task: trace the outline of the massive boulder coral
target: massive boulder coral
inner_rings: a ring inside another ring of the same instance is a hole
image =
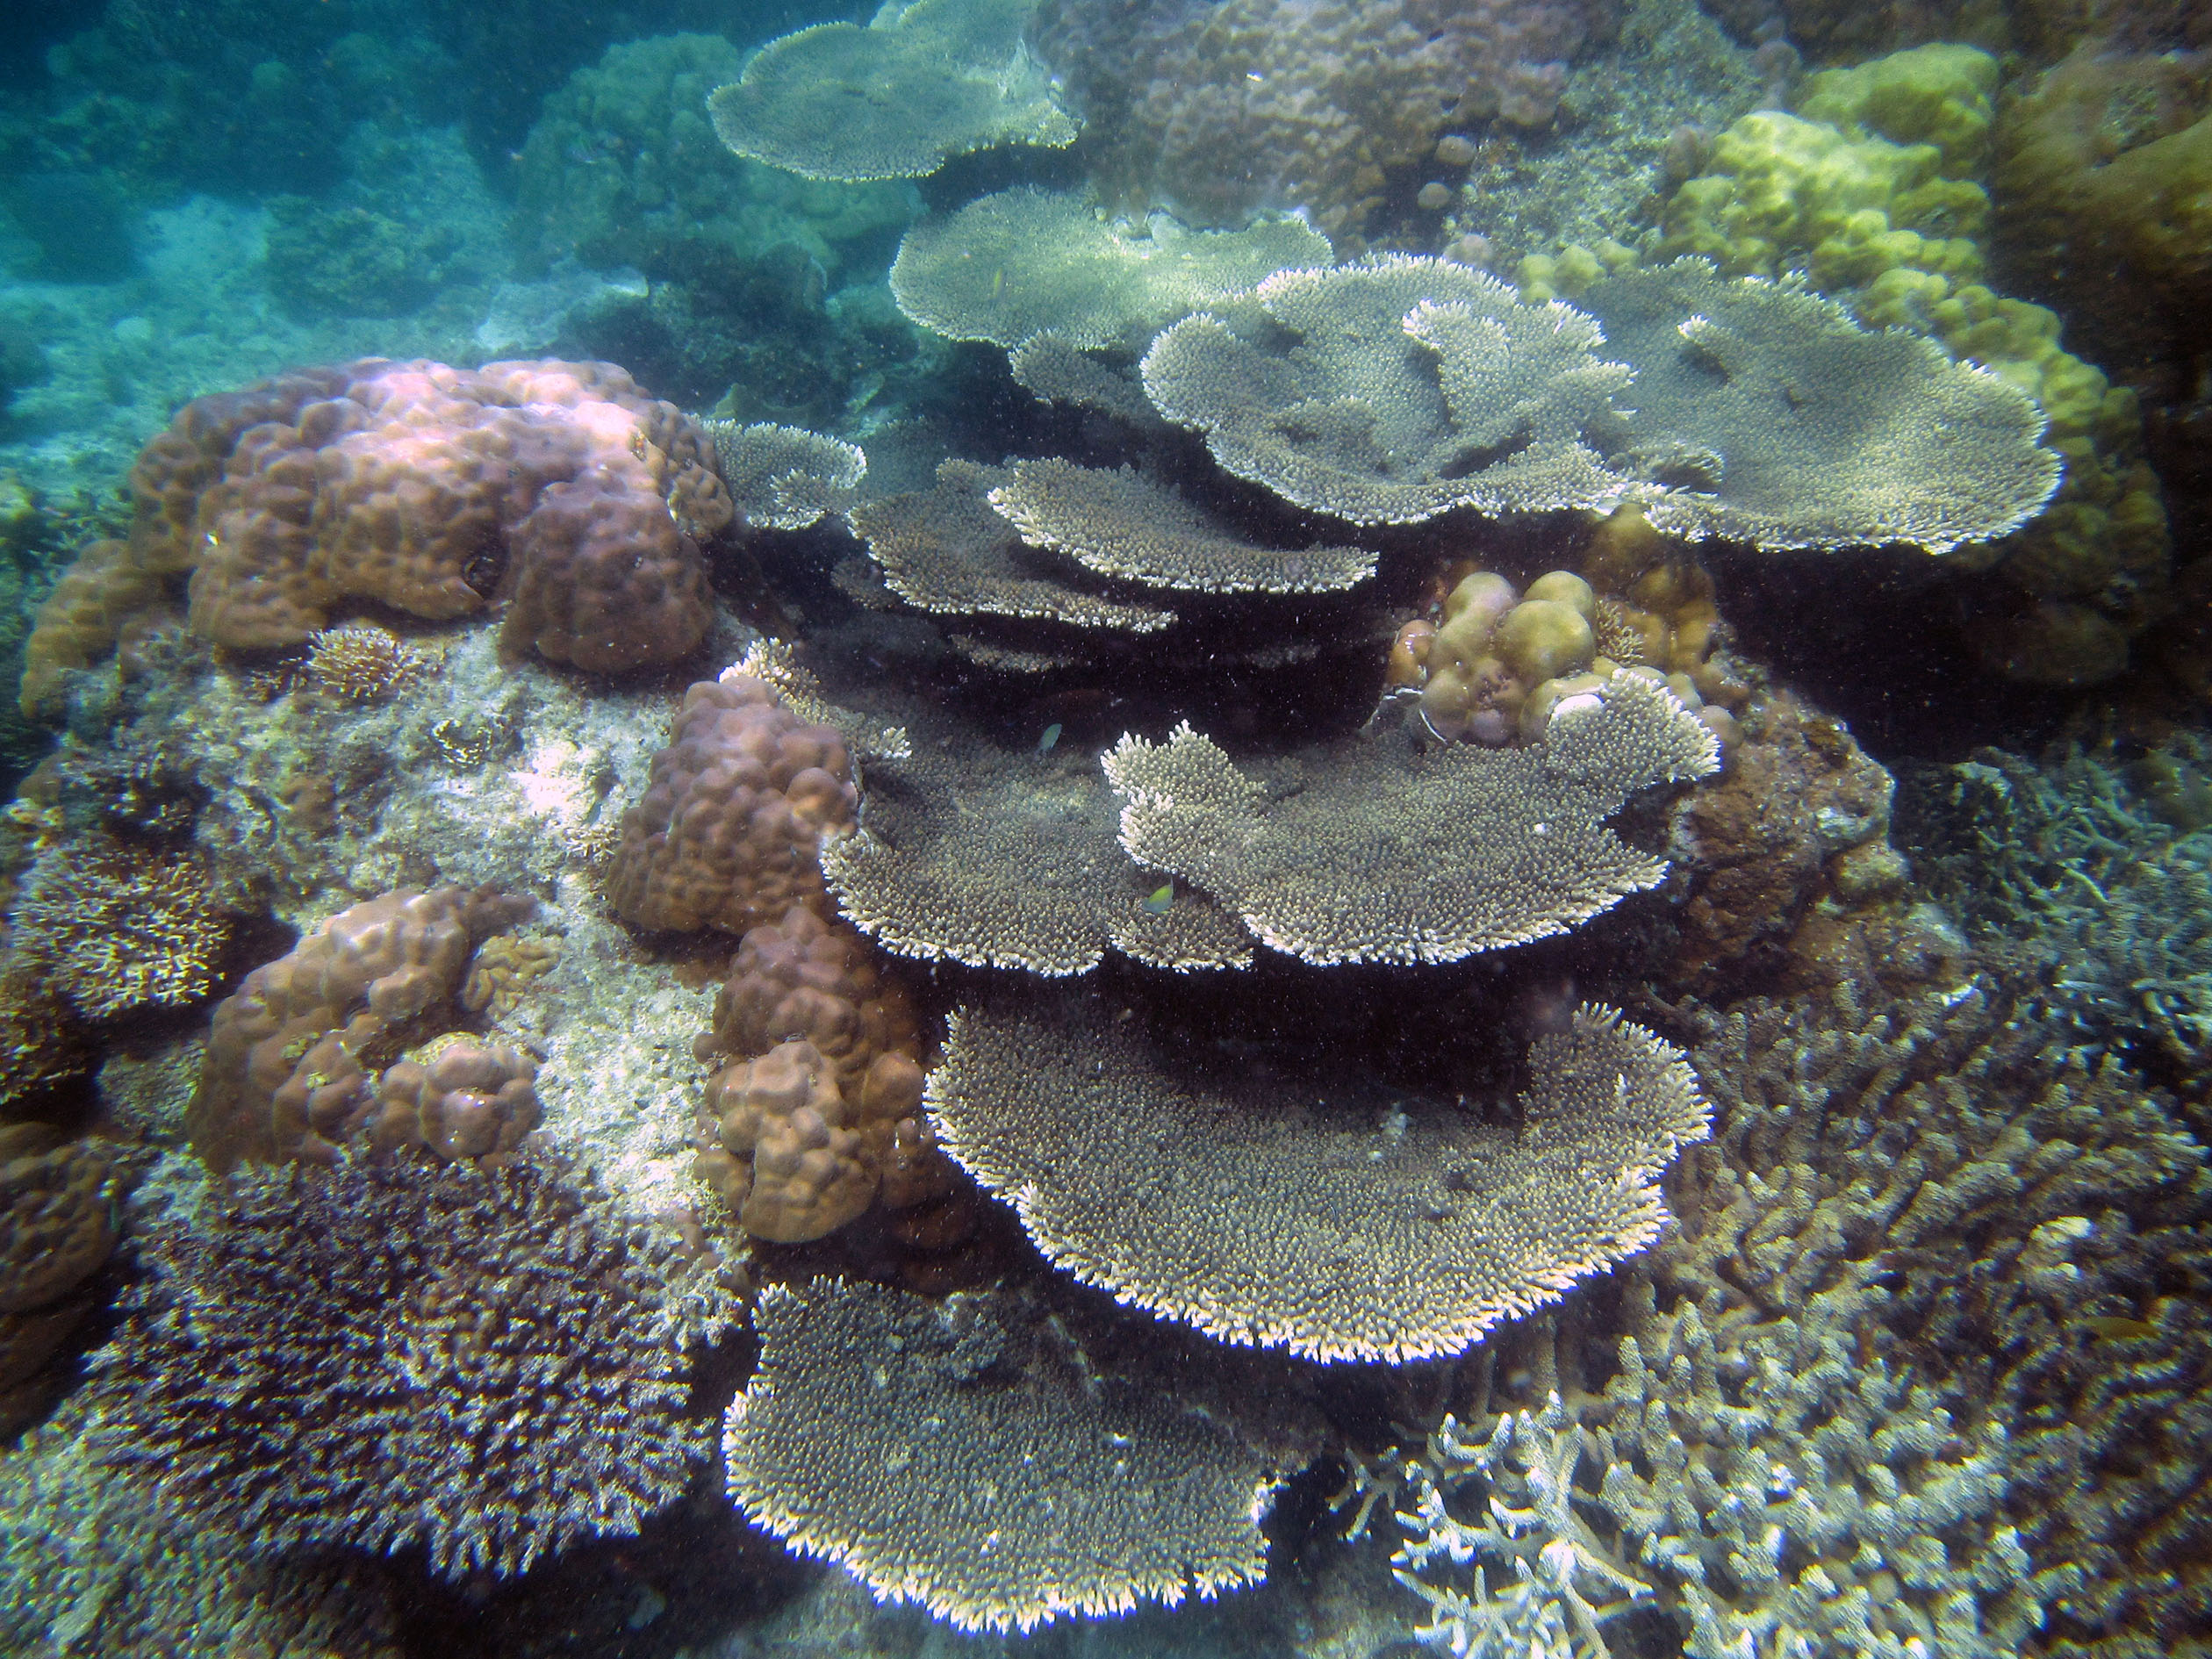
[[[607,893],[615,913],[641,928],[683,932],[712,924],[736,933],[782,916],[793,903],[826,906],[816,851],[822,835],[851,827],[857,804],[849,750],[842,733],[800,720],[765,681],[734,672],[690,686],[672,724],[670,743],[656,755],[646,794],[624,817],[621,841],[607,879]]]
[[[187,1123],[194,1148],[212,1170],[226,1172],[240,1162],[333,1161],[344,1144],[365,1125],[377,1106],[369,1069],[397,1052],[427,1016],[435,1018],[461,987],[474,945],[528,909],[531,901],[449,887],[425,892],[403,888],[348,908],[306,937],[286,956],[256,969],[218,1007]]]
[[[963,1631],[1027,1631],[1065,1616],[1124,1613],[1144,1601],[1175,1604],[1258,1582],[1266,1573],[1266,1541],[1260,1530],[1277,1481],[1261,1456],[1220,1420],[1101,1375],[1067,1332],[1010,1292],[957,1296],[941,1305],[871,1284],[821,1281],[799,1288],[771,1287],[755,1312],[763,1346],[760,1368],[729,1415],[724,1438],[730,1492],[759,1523],[801,1550],[842,1564],[883,1600],[917,1602]]]
[[[370,601],[429,620],[469,616],[505,598],[504,644],[580,669],[611,673],[679,659],[696,649],[713,617],[700,542],[733,518],[707,434],[673,406],[649,399],[621,370],[607,364],[509,362],[468,371],[434,363],[371,360],[295,374],[193,401],[147,447],[132,475],[137,506],[126,557],[134,578],[190,571],[190,627],[220,646],[260,650],[302,643],[349,605]]]
[[[1016,1208],[1032,1239],[1052,1261],[1127,1303],[1195,1325],[1224,1342],[1286,1347],[1307,1359],[1404,1361],[1463,1351],[1495,1325],[1557,1298],[1570,1284],[1646,1247],[1666,1224],[1655,1179],[1682,1145],[1705,1136],[1706,1109],[1680,1053],[1608,1009],[1578,1009],[1566,1031],[1540,1037],[1527,1057],[1531,1083],[1509,1126],[1441,1102],[1404,1097],[1354,1068],[1332,1075],[1301,1066],[1295,1094],[1266,1071],[1210,1067],[1173,1043],[1152,1044],[1088,1003],[963,1008],[953,1016],[944,1063],[930,1077],[929,1109],[948,1153]]]
[[[118,1206],[125,1182],[123,1163],[107,1144],[91,1139],[68,1140],[45,1124],[0,1124],[0,1434],[40,1406],[48,1393],[48,1364],[93,1312],[97,1300],[87,1285],[106,1261],[117,1239]]]
[[[1379,217],[1388,189],[1433,161],[1441,140],[1457,140],[1484,126],[1538,129],[1551,122],[1567,83],[1567,62],[1611,29],[1614,8],[1605,0],[1392,0],[1384,4],[1289,0],[1227,0],[1220,5],[1158,0],[1108,8],[1052,0],[1041,8],[1032,36],[1086,118],[1093,171],[1109,190],[1136,206],[1164,205],[1194,223],[1238,224],[1256,209],[1304,209],[1325,233],[1355,243]]]
[[[636,1533],[646,1517],[678,1497],[709,1452],[706,1426],[686,1415],[694,1354],[730,1322],[731,1300],[675,1241],[621,1223],[542,1160],[492,1167],[400,1159],[240,1174],[210,1190],[190,1218],[168,1218],[147,1230],[140,1250],[150,1274],[121,1330],[104,1380],[106,1451],[119,1467],[152,1474],[172,1512],[190,1524],[235,1530],[264,1551],[322,1545],[383,1551],[420,1546],[442,1576],[515,1575],[580,1537]]]
[[[748,63],[738,79],[717,89],[707,100],[716,133],[736,154],[818,180],[861,181],[928,176],[954,155],[1009,142],[1065,147],[1079,131],[1060,106],[1045,69],[1029,54],[1022,36],[1034,0],[909,0],[887,6],[865,26],[847,22],[822,24],[773,40]]]

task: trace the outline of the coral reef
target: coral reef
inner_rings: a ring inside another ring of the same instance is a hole
[[[707,1452],[707,1425],[686,1416],[693,1351],[717,1334],[732,1312],[728,1299],[678,1246],[609,1217],[544,1160],[497,1167],[402,1160],[241,1174],[210,1189],[191,1217],[157,1224],[139,1245],[149,1274],[105,1363],[106,1449],[118,1465],[151,1473],[178,1515],[245,1532],[262,1551],[321,1544],[381,1551],[421,1547],[440,1575],[516,1575],[577,1537],[629,1532],[681,1493]]]
[[[497,1159],[514,1153],[542,1116],[534,1088],[535,1065],[512,1047],[451,1033],[385,1069],[377,1085],[377,1102],[368,1124],[367,1142],[377,1152],[422,1148],[443,1160]]]
[[[1184,879],[1213,895],[1267,944],[1311,963],[1446,962],[1563,932],[1663,879],[1664,865],[1622,843],[1603,822],[1639,789],[1705,777],[1719,765],[1715,740],[1670,691],[1636,674],[1624,673],[1555,702],[1542,736],[1526,748],[1498,750],[1455,744],[1423,755],[1398,738],[1360,738],[1341,748],[1296,791],[1279,797],[1185,723],[1163,745],[1127,736],[1104,759],[1109,779],[1124,799],[1119,838],[1132,859]]]
[[[727,526],[732,514],[705,434],[672,406],[648,401],[623,372],[607,364],[503,363],[478,371],[372,360],[291,376],[193,402],[147,448],[133,476],[139,506],[126,561],[147,576],[190,570],[190,627],[218,644],[249,650],[305,642],[348,601],[369,599],[433,620],[472,614],[499,594],[511,597],[503,631],[508,646],[597,672],[613,672],[688,656],[712,619],[698,540]],[[78,639],[105,632],[73,622]]]
[[[1398,0],[1383,6],[1292,4],[1288,0],[1228,0],[1216,6],[1160,0],[1103,8],[1047,0],[1031,31],[1040,54],[1066,83],[1085,121],[1088,160],[1105,187],[1136,207],[1161,205],[1195,223],[1238,224],[1254,209],[1304,210],[1321,231],[1356,251],[1393,185],[1453,145],[1474,152],[1466,135],[1491,126],[1533,130],[1550,124],[1567,85],[1567,62],[1610,30],[1615,10],[1603,0],[1483,0],[1475,5]]]
[[[1012,1202],[1031,1238],[1055,1263],[1127,1304],[1196,1325],[1220,1341],[1288,1348],[1308,1359],[1404,1361],[1462,1351],[1495,1325],[1557,1298],[1569,1285],[1648,1246],[1666,1224],[1655,1181],[1682,1144],[1704,1137],[1705,1107],[1678,1052],[1608,1009],[1578,1009],[1567,1031],[1540,1038],[1528,1054],[1529,1088],[1503,1122],[1380,1088],[1357,1067],[1305,1073],[1294,1104],[1273,1076],[1193,1071],[1185,1054],[1155,1054],[1101,1010],[1046,1006],[966,1006],[953,1015],[944,1063],[930,1075],[928,1103],[946,1151],[987,1188]],[[1088,1061],[1068,1068],[1059,1052],[1073,1041]]]
[[[1021,38],[1033,0],[911,0],[881,11],[869,25],[823,24],[782,37],[752,58],[738,79],[716,90],[707,101],[716,133],[733,152],[814,179],[861,181],[928,176],[953,155],[1009,142],[1065,147],[1078,133]]]
[[[341,1148],[377,1110],[368,1068],[399,1048],[426,1019],[436,1020],[459,988],[474,944],[528,911],[532,901],[449,887],[425,893],[404,888],[352,907],[333,917],[283,958],[257,968],[218,1007],[188,1124],[194,1148],[212,1170],[227,1171],[240,1162],[335,1161]]]
[[[1840,306],[1770,284],[1721,281],[1701,262],[1618,272],[1577,296],[1581,307],[1525,305],[1494,278],[1443,261],[1397,258],[1333,270],[1279,272],[1254,291],[1271,328],[1196,314],[1161,334],[1143,360],[1146,392],[1169,419],[1202,430],[1217,463],[1296,503],[1361,523],[1416,522],[1462,506],[1492,514],[1641,503],[1654,527],[1679,536],[1724,535],[1781,549],[1912,542],[1936,552],[2003,534],[2036,514],[2059,484],[2059,460],[2038,443],[2043,424],[2032,401],[1993,375],[1951,363],[1938,348],[1900,334],[1864,332]],[[1434,355],[1408,354],[1408,334]]]
[[[1011,348],[1048,330],[1084,349],[1115,346],[1135,355],[1167,324],[1247,291],[1280,269],[1328,266],[1334,257],[1328,240],[1297,219],[1266,219],[1237,231],[1191,232],[1165,214],[1153,214],[1140,225],[1103,219],[1080,198],[1024,188],[983,197],[947,217],[923,221],[904,238],[889,276],[893,293],[908,318],[952,340],[985,341]]]
[[[846,916],[887,949],[912,957],[1017,969],[1050,977],[1084,974],[1098,966],[1109,945],[1138,960],[1181,972],[1249,965],[1253,941],[1238,922],[1202,893],[1171,894],[1167,904],[1157,902],[1158,883],[1125,857],[1116,840],[1117,798],[1088,759],[1069,764],[1030,750],[1006,751],[967,734],[944,746],[925,742],[908,758],[870,768],[872,776],[896,786],[871,791],[858,831],[824,842],[822,865]]]
[[[1144,1600],[1173,1604],[1254,1583],[1265,1574],[1266,1546],[1259,1528],[1276,1482],[1258,1454],[1217,1419],[1102,1376],[1067,1333],[1009,1293],[956,1296],[940,1305],[873,1285],[819,1282],[765,1291],[755,1315],[763,1339],[761,1368],[729,1414],[724,1440],[731,1493],[758,1521],[799,1548],[844,1564],[883,1599],[918,1602],[962,1630],[1025,1631],[1065,1615],[1123,1613]]]
[[[32,865],[9,913],[8,947],[13,963],[33,970],[86,1021],[106,1020],[137,1008],[179,1007],[197,1000],[210,991],[230,934],[231,919],[208,888],[205,870],[194,860],[97,835],[47,848]]]
[[[723,478],[743,525],[789,531],[807,528],[826,515],[844,513],[866,473],[866,457],[858,446],[812,431],[772,424],[710,420],[704,423],[713,438]]]
[[[808,725],[789,711],[766,683],[735,672],[689,687],[673,722],[670,743],[656,756],[646,794],[624,816],[621,838],[606,881],[609,900],[617,915],[642,928],[684,931],[711,925],[738,933],[783,916],[792,903],[826,906],[815,851],[822,836],[851,825],[857,804],[846,740],[834,729]]]

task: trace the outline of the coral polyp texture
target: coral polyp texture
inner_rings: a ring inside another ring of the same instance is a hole
[[[231,930],[231,921],[211,892],[206,873],[194,859],[99,837],[51,847],[34,863],[10,913],[9,943],[15,960],[30,965],[86,1019],[102,1021],[136,1009],[183,1007],[211,990]]]
[[[694,1352],[729,1321],[731,1305],[675,1243],[620,1222],[541,1160],[495,1167],[405,1159],[240,1174],[210,1190],[189,1221],[162,1221],[140,1244],[149,1275],[106,1362],[104,1446],[119,1465],[154,1475],[171,1511],[192,1526],[236,1530],[265,1552],[328,1545],[383,1552],[420,1548],[441,1576],[515,1575],[581,1537],[628,1533],[681,1493],[711,1447],[710,1424],[686,1417]]]
[[[436,1020],[461,987],[474,944],[528,910],[531,901],[449,887],[424,892],[403,888],[348,908],[302,939],[291,954],[255,969],[217,1009],[187,1124],[194,1148],[212,1170],[226,1171],[240,1162],[332,1161],[377,1108],[369,1068],[396,1056],[412,1035],[434,1035],[419,1029],[425,1017]]]
[[[956,1296],[941,1305],[873,1284],[819,1281],[800,1288],[770,1287],[755,1311],[763,1346],[760,1368],[729,1415],[724,1438],[730,1492],[758,1522],[797,1548],[841,1564],[883,1600],[917,1602],[963,1631],[1027,1631],[1060,1618],[1124,1613],[1145,1600],[1172,1605],[1258,1582],[1266,1573],[1266,1541],[1260,1530],[1275,1482],[1259,1455],[1214,1418],[1098,1373],[1067,1333],[1010,1293]]]
[[[715,1004],[713,1030],[694,1045],[702,1059],[716,1053],[743,1058],[762,1055],[786,1041],[805,1040],[831,1062],[846,1087],[858,1084],[876,1059],[888,1052],[918,1053],[922,1044],[914,1013],[902,986],[881,974],[867,942],[846,924],[830,923],[802,905],[793,905],[779,920],[751,928],[742,939]]]
[[[891,272],[892,292],[908,318],[951,339],[984,341],[1010,348],[1048,331],[1083,348],[1116,347],[1136,353],[1161,328],[1181,317],[1242,294],[1282,269],[1330,265],[1334,255],[1326,238],[1296,219],[1264,219],[1238,231],[1190,231],[1163,213],[1138,225],[1110,219],[1077,197],[1024,187],[980,198],[945,218],[926,220],[907,233]]]
[[[1168,419],[1200,430],[1219,464],[1296,504],[1360,523],[1415,523],[1461,506],[1492,514],[1641,504],[1655,526],[1672,535],[1729,537],[1777,549],[1908,542],[1938,552],[2012,531],[2043,507],[2060,481],[2060,458],[2039,443],[2044,422],[2033,400],[1993,374],[1951,361],[1929,341],[1860,328],[1841,307],[1799,290],[1755,280],[1725,281],[1700,261],[1613,274],[1564,303],[1525,304],[1497,280],[1446,261],[1392,256],[1354,267],[1277,274],[1254,291],[1272,328],[1200,312],[1162,333],[1143,359],[1146,393]]]
[[[1157,201],[1195,222],[1239,224],[1255,209],[1305,209],[1323,233],[1355,241],[1379,214],[1391,183],[1431,162],[1440,139],[1490,127],[1538,129],[1550,123],[1568,82],[1567,62],[1610,29],[1614,9],[1604,0],[1385,0],[1382,4],[1297,0],[1230,0],[1210,6],[1167,0],[1104,8],[1055,0],[1041,8],[1033,37],[1096,135],[1095,167],[1109,187],[1138,205]]]
[[[908,956],[1022,970],[1052,978],[1084,973],[1097,966],[1110,945],[1142,962],[1180,971],[1249,965],[1252,940],[1237,922],[1202,893],[1174,894],[1164,906],[1155,901],[1160,883],[1135,867],[1115,844],[1116,798],[1092,765],[993,746],[976,734],[963,731],[941,746],[925,743],[908,758],[871,769],[873,786],[858,831],[824,842],[822,863],[846,916],[886,948]]]
[[[1377,556],[1351,545],[1282,549],[1255,545],[1180,497],[1129,469],[1094,469],[1051,457],[1015,462],[988,497],[993,508],[1016,528],[1026,543],[1063,553],[1095,574],[1163,590],[1217,592],[1296,592],[1337,591],[1356,585],[1374,574]]]
[[[821,837],[851,827],[858,801],[844,736],[829,727],[809,725],[790,711],[766,682],[734,672],[690,686],[672,723],[670,743],[654,757],[647,794],[624,817],[621,837],[607,879],[608,900],[618,916],[642,928],[679,932],[712,925],[736,933],[782,916],[793,903],[826,906],[816,851]]]
[[[1079,130],[1058,102],[1045,68],[1031,57],[1022,38],[1034,0],[893,0],[866,26],[846,22],[822,24],[773,40],[751,60],[737,81],[716,89],[707,101],[717,135],[736,154],[812,178],[850,182],[928,176],[954,155],[1006,143],[1065,147]]]
[[[1120,841],[1138,864],[1171,873],[1210,894],[1266,944],[1311,963],[1444,962],[1563,932],[1663,879],[1664,864],[1623,844],[1604,822],[1637,789],[1707,776],[1718,765],[1714,737],[1664,686],[1627,672],[1555,702],[1542,736],[1528,748],[1497,750],[1456,743],[1423,753],[1397,736],[1355,737],[1330,755],[1325,771],[1300,769],[1301,787],[1282,793],[1239,768],[1219,747],[1184,724],[1164,744],[1127,736],[1104,758],[1109,779],[1123,799]]]
[[[927,1099],[944,1147],[988,1189],[1005,1196],[1050,1260],[1121,1299],[1232,1343],[1282,1347],[1311,1360],[1404,1361],[1461,1352],[1498,1323],[1557,1299],[1569,1285],[1648,1246],[1668,1219],[1655,1181],[1683,1144],[1705,1137],[1706,1110],[1681,1053],[1607,1009],[1580,1008],[1565,1031],[1540,1038],[1528,1053],[1529,1086],[1510,1122],[1403,1095],[1349,1068],[1336,1077],[1306,1069],[1294,1095],[1275,1076],[1153,1045],[1094,1009],[969,1007],[953,1016],[944,1063],[931,1075]],[[1071,1037],[1084,1063],[1065,1063]]]
[[[368,1145],[377,1151],[420,1148],[444,1160],[511,1155],[540,1122],[542,1111],[534,1089],[536,1065],[512,1046],[453,1033],[386,1068],[377,1086],[377,1104],[368,1127]]]
[[[349,604],[371,600],[427,620],[468,616],[506,597],[507,647],[592,672],[614,672],[681,658],[699,645],[713,614],[699,542],[731,521],[707,435],[673,406],[649,399],[623,370],[606,363],[506,363],[475,370],[371,359],[195,400],[147,449],[133,475],[138,512],[128,548],[137,570],[159,574],[190,570],[190,626],[215,643],[245,650],[306,642]]]

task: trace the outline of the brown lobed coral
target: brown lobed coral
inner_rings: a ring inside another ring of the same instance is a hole
[[[61,667],[92,659],[118,628],[114,595],[137,602],[160,578],[190,571],[190,626],[218,644],[245,650],[297,644],[316,636],[349,602],[369,600],[430,620],[469,615],[506,598],[506,644],[588,671],[612,673],[682,658],[701,641],[713,614],[699,542],[733,520],[707,433],[672,405],[649,399],[619,367],[557,361],[500,363],[471,371],[427,361],[370,360],[292,374],[193,401],[144,449],[132,476],[137,514],[127,546],[103,553],[83,573],[102,585],[97,603],[75,584],[57,597],[25,697],[43,700]]]
[[[670,743],[654,757],[647,794],[627,815],[606,888],[616,914],[641,928],[681,931],[714,924],[736,933],[784,916],[793,903],[827,908],[816,851],[822,834],[852,827],[858,800],[845,739],[829,727],[808,725],[789,711],[765,681],[735,672],[690,686],[673,722]]]
[[[474,944],[528,910],[531,901],[449,887],[424,892],[404,888],[350,907],[307,936],[286,956],[255,970],[217,1009],[187,1124],[194,1149],[212,1170],[226,1172],[240,1162],[330,1161],[377,1108],[368,1066],[404,1043],[423,1017],[449,1002],[462,982]]]
[[[387,1068],[379,1081],[369,1133],[370,1146],[380,1151],[420,1147],[446,1160],[512,1155],[538,1123],[542,1114],[534,1089],[536,1065],[513,1048],[456,1032]]]
[[[116,1203],[122,1186],[119,1167],[107,1147],[93,1140],[66,1141],[47,1125],[25,1123],[0,1125],[0,1433],[37,1407],[44,1393],[40,1374],[91,1310],[92,1299],[82,1288],[107,1259],[116,1239]]]

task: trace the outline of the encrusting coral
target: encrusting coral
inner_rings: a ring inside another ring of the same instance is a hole
[[[426,893],[405,888],[356,905],[331,918],[283,958],[257,968],[218,1007],[187,1123],[194,1149],[212,1170],[227,1171],[239,1162],[331,1161],[377,1109],[369,1068],[391,1057],[446,1006],[461,987],[475,944],[528,911],[532,901],[449,887]]]
[[[737,80],[717,89],[707,100],[717,135],[736,154],[818,180],[860,181],[928,176],[954,155],[1008,142],[1065,147],[1079,130],[1057,103],[1045,72],[1029,54],[1022,36],[1034,0],[910,0],[885,7],[866,26],[847,22],[822,24],[774,40],[749,62]]]
[[[963,1631],[1025,1631],[1072,1613],[1095,1617],[1127,1612],[1141,1600],[1174,1604],[1257,1582],[1266,1572],[1266,1541],[1260,1530],[1276,1481],[1260,1455],[1215,1418],[1101,1376],[1067,1332],[1010,1293],[956,1296],[941,1305],[874,1285],[820,1281],[800,1288],[771,1287],[755,1311],[763,1342],[760,1368],[729,1413],[723,1440],[731,1493],[759,1523],[799,1548],[844,1565],[885,1600],[917,1602]]]
[[[242,1174],[211,1189],[190,1223],[167,1219],[147,1230],[138,1247],[147,1271],[97,1383],[105,1407],[102,1444],[118,1466],[153,1475],[171,1510],[198,1525],[234,1528],[266,1552],[321,1544],[386,1552],[420,1546],[441,1576],[515,1575],[580,1536],[636,1533],[644,1518],[679,1496],[709,1451],[708,1424],[686,1415],[694,1354],[730,1322],[732,1302],[678,1245],[607,1213],[548,1161],[527,1159],[499,1167],[401,1158]]]
[[[1580,1009],[1566,1031],[1539,1038],[1527,1057],[1531,1082],[1508,1126],[1433,1101],[1398,1097],[1358,1071],[1307,1072],[1289,1099],[1275,1077],[1195,1067],[1189,1054],[1154,1048],[1094,1008],[966,1006],[953,1015],[944,1062],[930,1076],[929,1109],[945,1149],[988,1189],[1006,1197],[1047,1258],[1124,1303],[1194,1325],[1221,1341],[1286,1347],[1308,1359],[1404,1361],[1463,1351],[1494,1325],[1558,1297],[1571,1283],[1645,1247],[1666,1224],[1655,1179],[1682,1145],[1705,1135],[1705,1108],[1680,1053],[1607,1009]]]
[[[781,916],[793,902],[826,906],[815,849],[822,835],[851,826],[857,803],[847,744],[839,731],[803,722],[762,680],[735,672],[690,686],[672,724],[670,743],[655,756],[647,794],[623,818],[622,836],[605,884],[615,913],[641,928],[681,931],[713,925],[737,933]]]

